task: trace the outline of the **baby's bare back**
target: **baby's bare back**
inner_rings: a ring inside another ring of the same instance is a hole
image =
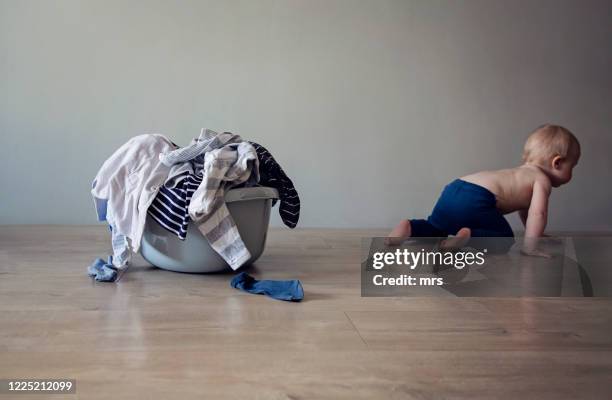
[[[484,171],[465,176],[460,179],[479,185],[489,190],[496,196],[498,209],[505,214],[520,210],[529,208],[535,181],[541,179],[548,179],[544,173],[537,168],[526,166],[522,166],[514,168],[491,171]]]

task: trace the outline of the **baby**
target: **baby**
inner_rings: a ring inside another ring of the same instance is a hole
[[[505,252],[514,244],[513,231],[503,215],[518,211],[525,228],[525,243],[522,249],[523,254],[546,257],[550,256],[537,248],[537,238],[543,236],[547,220],[548,200],[552,187],[558,187],[569,182],[572,177],[572,171],[580,158],[580,144],[574,135],[565,128],[557,125],[545,124],[530,134],[524,146],[523,165],[514,168],[474,173],[455,180],[446,186],[427,220],[422,219],[402,220],[390,233],[386,243],[396,245],[410,237],[444,237],[456,235],[442,243],[442,247],[460,247],[468,243],[474,247],[486,247],[489,251],[498,253]],[[479,241],[488,244],[488,246],[479,246]],[[481,239],[494,237],[503,239]]]

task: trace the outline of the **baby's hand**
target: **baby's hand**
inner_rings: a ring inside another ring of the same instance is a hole
[[[521,248],[521,253],[524,255],[530,256],[539,257],[550,259],[553,257],[552,255],[537,249],[530,249],[526,247]]]

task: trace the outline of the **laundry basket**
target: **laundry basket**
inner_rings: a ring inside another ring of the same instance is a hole
[[[148,214],[141,246],[141,253],[144,259],[155,266],[163,269],[180,272],[195,273],[205,273],[218,272],[230,269],[229,265],[215,252],[193,222],[189,223],[186,240],[180,240],[175,234],[168,231]],[[247,265],[258,259],[264,250],[269,222],[272,200],[278,198],[278,190],[268,187],[235,188],[226,192],[225,199],[228,209],[236,224],[241,237],[252,257],[243,265]]]

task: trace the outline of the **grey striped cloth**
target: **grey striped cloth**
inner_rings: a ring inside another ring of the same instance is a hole
[[[172,166],[179,163],[184,163],[188,161],[196,160],[196,164],[200,161],[198,156],[202,156],[209,151],[220,148],[226,144],[243,142],[240,136],[229,132],[225,132],[220,134],[211,130],[203,128],[198,138],[193,139],[189,145],[170,152],[164,153],[159,155],[160,161],[167,166]]]
[[[191,197],[188,209],[190,218],[197,224],[200,231],[206,238],[213,249],[235,270],[245,263],[251,256],[240,236],[237,228],[228,210],[224,199],[225,190],[250,180],[257,182],[259,178],[259,167],[257,154],[254,148],[250,143],[242,141],[239,135],[228,133],[217,133],[213,131],[203,129],[199,137],[186,147],[166,153],[160,155],[160,161],[168,167],[180,163],[191,162],[197,166],[201,165],[202,182]]]

